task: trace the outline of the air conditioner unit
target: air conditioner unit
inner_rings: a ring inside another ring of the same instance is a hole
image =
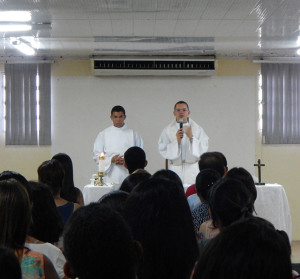
[[[94,58],[92,61],[93,74],[96,76],[168,76],[209,76],[215,74],[215,62],[214,58],[208,57],[189,57],[191,56],[183,57],[162,57],[142,56],[134,57],[105,56]]]

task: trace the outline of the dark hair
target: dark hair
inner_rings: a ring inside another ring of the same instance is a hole
[[[106,194],[100,198],[98,202],[102,205],[105,205],[113,210],[114,210],[122,215],[123,215],[125,204],[128,198],[129,194],[128,192],[125,192],[121,190],[116,190],[118,191],[113,191]]]
[[[177,105],[180,104],[185,104],[187,107],[189,111],[189,105],[184,101],[178,101],[174,106],[174,110],[175,110]]]
[[[16,180],[11,178],[6,180],[0,181],[0,228],[1,226],[0,235],[0,244],[14,250],[18,250],[23,249],[28,229],[31,219],[31,214],[30,203],[27,191],[21,183]]]
[[[116,106],[114,106],[111,110],[111,115],[113,115],[113,112],[123,112],[124,115],[126,115],[125,110],[122,106],[118,105]]]
[[[0,181],[6,180],[12,178],[16,180],[22,184],[25,188],[27,191],[30,201],[32,201],[32,196],[28,181],[27,180],[24,176],[19,173],[18,173],[14,171],[6,170],[7,171],[3,171],[0,175]]]
[[[257,192],[256,188],[252,175],[245,169],[241,167],[239,168],[236,167],[231,169],[227,172],[226,177],[231,178],[233,178],[239,180],[243,183],[245,184],[251,194],[253,202],[253,205],[257,197]]]
[[[147,172],[139,172],[131,174],[124,179],[120,187],[120,190],[130,193],[134,188],[136,186],[140,183],[150,178],[152,176]]]
[[[199,167],[200,172],[201,171],[205,169],[213,169],[215,170],[223,177],[225,173],[225,169],[222,157],[214,152],[204,152],[200,157],[200,159],[198,163]]]
[[[0,264],[1,278],[4,279],[22,279],[22,276],[20,264],[18,259],[14,253],[13,251],[6,247],[0,246]]]
[[[124,160],[130,174],[134,172],[135,170],[140,169],[144,169],[146,161],[146,155],[143,149],[137,146],[133,146],[128,149],[127,150],[124,154]]]
[[[233,278],[254,279],[260,278],[269,279],[291,279],[292,270],[290,256],[290,245],[285,232],[280,232],[276,231],[273,225],[264,219],[257,217],[251,217],[235,223],[228,227],[205,246],[194,271],[193,279],[229,279]]]
[[[40,241],[53,243],[58,242],[63,230],[63,224],[62,219],[59,213],[55,204],[54,199],[50,190],[48,186],[38,182],[30,181],[29,185],[31,189],[33,198],[32,217],[32,222],[29,229],[29,235],[34,237]]]
[[[228,178],[223,178],[218,181],[212,188],[210,192],[209,203],[212,215],[213,225],[219,228],[223,228],[244,217],[251,216],[253,211],[253,207],[251,195],[245,185],[241,182],[237,180]]]
[[[157,278],[166,279],[189,278],[191,272],[198,255],[198,251],[191,214],[184,192],[180,186],[174,181],[161,178],[151,178],[138,185],[131,193],[125,205],[125,217],[133,232],[134,239],[140,241],[143,247],[144,254],[139,270],[138,278],[143,279]]]
[[[182,181],[178,175],[178,174],[171,170],[167,169],[163,169],[156,171],[152,176],[152,178],[162,178],[170,180],[177,183],[183,190],[183,185]]]
[[[204,169],[197,175],[196,180],[196,189],[198,194],[200,194],[204,201],[208,201],[209,193],[210,190],[216,181],[217,181],[221,178],[220,174],[216,171],[212,169]]]
[[[102,278],[105,279],[135,279],[135,265],[136,261],[135,257],[134,242],[128,226],[120,214],[107,207],[97,203],[93,203],[76,210],[67,223],[64,234],[64,253],[70,265],[80,279]]]
[[[64,177],[64,172],[63,168],[61,164],[58,160],[54,159],[50,160],[48,160],[43,162],[38,168],[38,177],[40,182],[47,184],[50,188],[53,195],[55,196],[59,194],[62,188],[62,185]]]
[[[71,158],[66,154],[64,153],[58,153],[51,158],[54,159],[58,160],[61,164],[64,170],[64,178],[62,183],[62,187],[60,195],[63,199],[65,199],[74,203],[78,202],[77,196],[78,198],[78,193],[79,189],[75,187],[73,177],[73,166]]]
[[[227,160],[224,154],[218,151],[214,151],[213,153],[214,153],[222,158],[223,164],[225,168],[228,168],[227,164],[228,166]]]

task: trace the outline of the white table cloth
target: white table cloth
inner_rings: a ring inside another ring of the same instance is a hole
[[[277,184],[267,184],[260,186],[256,186],[257,192],[257,198],[255,204],[255,211],[257,212],[257,216],[261,217],[269,221],[274,225],[277,230],[284,230],[288,235],[291,242],[292,238],[292,224],[289,203],[284,189],[281,185]]]
[[[92,202],[96,202],[104,195],[110,192],[115,190],[115,186],[96,186],[89,184],[85,186],[84,187],[82,193],[83,193],[84,203],[86,205],[90,204]]]

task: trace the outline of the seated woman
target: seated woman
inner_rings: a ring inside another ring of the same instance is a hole
[[[14,251],[21,264],[22,276],[23,279],[51,278],[58,279],[57,274],[51,262],[47,257],[40,253],[32,251],[29,249],[24,247],[26,236],[31,219],[31,206],[26,188],[21,183],[14,179],[0,180],[0,244]]]
[[[134,239],[140,242],[143,248],[143,257],[139,266],[138,279],[180,279],[189,278],[198,255],[197,245],[191,215],[182,186],[174,181],[163,178],[150,178],[134,188],[125,204],[124,216],[132,230]]]
[[[65,199],[74,203],[78,203],[80,205],[84,205],[83,195],[80,189],[76,187],[75,188],[73,177],[73,166],[71,158],[66,154],[64,153],[58,153],[52,157],[52,159],[56,159],[60,162],[64,169],[64,176],[63,183],[61,191],[61,197]]]
[[[38,177],[39,181],[49,186],[51,191],[54,198],[55,203],[60,214],[62,218],[64,225],[72,214],[80,205],[64,199],[60,195],[63,183],[64,175],[64,171],[62,165],[56,159],[52,159],[44,162],[38,167]]]
[[[63,229],[63,225],[61,217],[57,209],[49,187],[41,183],[30,181],[29,185],[31,189],[33,206],[32,209],[32,221],[29,228],[25,246],[34,251],[42,253],[49,257],[55,268],[60,279],[61,278],[65,278],[63,268],[66,261],[64,255],[60,249],[52,244],[57,244],[62,234]]]
[[[223,178],[214,184],[210,192],[209,201],[210,212],[212,217],[212,226],[222,231],[226,227],[242,218],[248,217],[252,215],[254,209],[252,196],[247,188],[243,183],[238,180],[233,179],[229,178]],[[209,239],[203,238],[200,243],[200,250],[202,250],[204,245],[206,244]],[[200,230],[204,229],[200,227]]]
[[[194,224],[195,232],[198,232],[202,223],[210,219],[208,202],[209,194],[210,191],[214,184],[221,178],[220,174],[216,171],[212,169],[204,169],[197,175],[196,180],[196,186],[197,194],[201,202],[201,204],[196,207],[192,212],[193,224]]]
[[[250,217],[242,219],[228,226],[217,236],[208,243],[200,256],[193,275],[192,279],[231,279],[235,278],[252,279],[262,278],[267,279],[292,279],[291,250],[287,234],[283,231],[277,231],[271,223],[261,218],[250,216]]]

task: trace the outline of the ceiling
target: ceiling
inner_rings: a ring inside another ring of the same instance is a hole
[[[26,10],[32,12],[33,30],[21,33],[0,33],[0,59],[7,60],[22,56],[12,46],[9,41],[9,36],[20,37],[34,36],[34,43],[38,45],[37,57],[45,59],[70,58],[84,58],[96,55],[214,55],[218,58],[237,58],[297,57],[296,51],[300,44],[298,40],[300,20],[300,0],[151,0],[22,0],[0,0],[0,11],[13,10]]]

